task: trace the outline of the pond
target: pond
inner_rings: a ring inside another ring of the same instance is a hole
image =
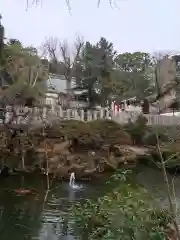
[[[100,195],[102,189],[101,184],[91,184],[79,183],[81,187],[77,189],[72,189],[68,183],[54,182],[51,183],[51,189],[44,205],[44,199],[46,191],[46,184],[45,180],[37,177],[27,177],[25,178],[15,177],[10,177],[5,180],[0,180],[0,240],[10,240],[14,239],[23,240],[29,239],[46,240],[74,240],[71,229],[66,228],[62,221],[69,213],[69,206],[75,201],[88,198],[93,198]],[[33,189],[33,193],[25,196],[19,195],[13,191],[20,188],[24,188]],[[69,217],[68,221],[73,221]]]
[[[138,166],[136,177],[137,182],[146,188],[150,194],[160,205],[164,207],[168,207],[168,202],[166,186],[164,180],[163,174],[161,169],[156,169],[145,166],[141,165],[143,166]],[[170,186],[172,193],[175,192],[175,198],[174,204],[176,204],[176,207],[179,213],[180,207],[180,175],[167,174]]]
[[[44,200],[46,193],[46,180],[36,176],[30,176],[25,178],[14,176],[0,181],[0,240],[10,240],[14,239],[23,240],[73,240],[72,230],[66,227],[68,223],[62,224],[64,218],[68,217],[69,224],[73,220],[70,216],[69,208],[73,202],[89,198],[88,199],[96,198],[103,195],[107,188],[103,182],[89,183],[77,183],[80,188],[76,189],[72,189],[69,185],[69,183],[56,182],[52,181],[50,184],[51,187],[45,203]],[[159,201],[163,205],[167,206],[168,204],[165,187],[161,171],[160,171],[143,166],[138,168],[136,175],[137,182],[145,187],[155,199]],[[180,199],[180,177],[175,178],[171,175],[168,176],[170,181],[174,180],[177,199]],[[34,190],[32,194],[22,196],[17,194],[14,189],[25,188]],[[177,201],[178,205],[180,201]]]

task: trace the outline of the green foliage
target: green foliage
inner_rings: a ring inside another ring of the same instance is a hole
[[[126,144],[130,145],[132,144],[132,140],[130,136],[127,132],[124,131],[123,127],[119,124],[111,120],[97,120],[89,123],[90,127],[91,130],[96,133],[100,135],[103,140],[106,144]]]
[[[180,171],[180,152],[179,148],[176,147],[172,144],[166,147],[162,147],[161,149],[163,157],[166,162],[166,165],[165,165],[168,170],[179,171]],[[160,161],[159,158],[155,158],[159,161]]]
[[[124,131],[121,125],[110,120],[97,120],[90,122],[85,122],[73,120],[69,120],[67,121],[61,121],[59,124],[55,125],[48,129],[48,136],[52,135],[53,132],[55,136],[64,136],[66,140],[67,139],[72,140],[76,139],[77,143],[76,143],[80,150],[81,149],[96,149],[100,149],[104,144],[108,145],[119,144],[132,144],[132,140],[130,135]]]
[[[163,158],[163,159],[165,162],[165,166],[168,171],[173,172],[179,172],[180,170],[180,155],[179,144],[173,143],[169,144],[165,144],[160,147]],[[161,169],[161,161],[159,153],[156,147],[155,148],[151,150],[151,154],[149,156],[145,156],[140,158],[140,163],[146,164],[157,167]]]
[[[128,97],[133,97],[135,96],[140,99],[144,99],[145,98],[153,93],[154,93],[154,89],[152,75],[153,70],[152,65],[152,58],[149,53],[141,52],[136,52],[132,53],[126,52],[127,53],[118,54],[115,60],[116,66],[116,77],[120,79],[123,86],[127,86],[125,88],[126,90],[123,95],[127,98]]]
[[[150,128],[149,128],[147,132],[146,131],[146,135],[143,138],[143,142],[145,145],[149,145],[156,146],[157,144],[157,136],[160,144],[165,143],[167,143],[169,140],[169,135],[165,127],[158,127],[160,126],[156,127],[155,126]]]
[[[74,120],[67,120],[69,121],[63,120],[65,121],[61,121],[59,125],[61,131],[69,138],[73,137],[74,136],[80,132],[80,131],[85,132],[89,131],[88,124],[85,122]]]
[[[105,38],[101,37],[100,41],[94,45],[89,42],[86,42],[80,55],[78,60],[81,67],[80,69],[78,63],[75,70],[76,80],[77,87],[87,90],[87,94],[90,108],[97,104],[106,105],[106,101],[107,101],[112,91],[112,84],[111,74],[113,70],[114,62],[114,57],[116,53],[114,49],[113,43],[107,41]]]
[[[164,240],[165,236],[164,229],[171,220],[171,216],[166,212],[157,208],[149,201],[150,199],[148,195],[144,189],[134,185],[129,181],[131,177],[131,172],[123,170],[114,175],[110,181],[111,185],[111,191],[103,197],[95,201],[90,201],[88,200],[83,203],[77,203],[72,209],[73,220],[75,218],[74,226],[76,230],[75,233],[78,239],[85,239],[90,240],[94,239],[109,240],[125,239],[128,240],[135,239],[140,240],[149,239],[156,240],[154,239]]]
[[[5,90],[1,91],[1,95],[6,96],[7,99],[12,99],[18,95],[20,100],[26,100],[30,98],[36,100],[40,97],[45,93],[46,88],[44,80],[47,78],[47,74],[42,65],[41,60],[37,53],[36,49],[32,47],[24,47],[18,40],[14,39],[10,39],[8,43],[4,46],[2,63],[0,71],[1,77],[4,81],[8,83]]]
[[[50,138],[62,138],[65,140],[70,140],[74,148],[76,144],[76,149],[80,150],[101,149],[103,145],[125,144],[131,145],[132,141],[131,136],[125,132],[121,125],[110,120],[98,120],[89,122],[85,122],[73,120],[65,120],[51,126],[52,127],[45,128],[46,137],[47,136]],[[31,134],[36,136],[40,136],[42,132],[42,129],[36,129],[35,132],[33,130]]]
[[[140,52],[117,54],[112,43],[107,41],[103,36],[98,43],[94,45],[89,42],[85,42],[82,52],[79,57],[78,62],[76,65],[75,70],[76,82],[77,86],[87,90],[87,94],[89,101],[91,107],[96,104],[107,105],[109,99],[111,103],[112,96],[119,101],[123,100],[123,99],[136,96],[137,98],[142,99],[154,93],[154,88],[152,76],[152,59],[149,53]]]
[[[125,130],[130,134],[133,140],[134,144],[142,144],[143,142],[143,138],[148,128],[146,124],[147,124],[147,119],[141,115],[140,115],[135,122],[131,122],[131,121],[125,126]]]
[[[67,43],[65,44],[61,42],[59,45],[57,39],[50,38],[44,46],[46,52],[50,58],[50,72],[65,75],[68,84],[73,76],[76,78],[76,89],[86,90],[86,94],[78,94],[78,99],[81,98],[88,101],[90,109],[96,105],[109,106],[111,103],[112,99],[119,101],[135,96],[140,99],[143,99],[155,92],[153,74],[153,64],[152,57],[149,53],[141,52],[137,52],[131,53],[127,52],[119,54],[115,51],[113,43],[109,41],[106,38],[102,37],[95,45],[88,41],[84,43],[82,40],[77,42],[75,42],[76,50],[75,58],[71,59]],[[58,60],[60,51],[62,54],[62,59]]]

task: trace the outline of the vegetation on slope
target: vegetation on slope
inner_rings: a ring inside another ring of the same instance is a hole
[[[83,203],[77,203],[72,209],[72,214],[75,220],[74,226],[77,239],[86,239],[90,240],[94,239],[105,240],[115,240],[119,239],[128,240],[134,239],[139,240],[149,239],[150,240],[164,240],[167,236],[167,226],[172,220],[170,215],[163,209],[159,209],[152,200],[144,189],[132,183],[132,173],[128,170],[122,170],[113,175],[108,183],[110,187],[109,193],[103,197],[94,201],[87,200]]]

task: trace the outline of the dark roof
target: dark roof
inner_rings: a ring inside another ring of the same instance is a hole
[[[48,88],[48,90],[54,90],[56,92],[61,92],[66,93],[66,81],[64,77],[58,76],[51,76],[48,80],[47,84]]]
[[[50,74],[50,78],[47,81],[48,90],[49,89],[53,89],[57,92],[61,92],[66,94],[67,93],[66,82],[65,76],[63,75]],[[73,86],[73,82],[76,80],[73,78],[72,78],[72,84]]]

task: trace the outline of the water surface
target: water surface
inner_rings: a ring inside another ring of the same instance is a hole
[[[46,192],[46,183],[44,179],[31,177],[25,178],[15,177],[11,177],[4,180],[0,180],[0,240],[10,240],[14,239],[21,240],[31,239],[44,240],[73,240],[72,229],[67,228],[68,222],[64,222],[65,217],[67,216],[69,220],[67,221],[74,221],[69,216],[69,208],[73,202],[88,198],[93,198],[100,195],[101,184],[94,184],[76,183],[81,184],[81,188],[75,189],[71,188],[68,183],[54,182],[51,183],[51,188],[46,201],[44,204],[44,199]],[[33,189],[33,194],[23,196],[16,193],[12,190],[22,188]]]
[[[162,206],[167,207],[168,207],[168,202],[166,185],[165,184],[163,174],[161,169],[156,169],[145,166],[144,167],[143,165],[138,167],[136,178],[138,183],[139,183],[145,187],[154,199],[158,201]],[[175,192],[175,196],[174,203],[176,204],[176,208],[180,210],[180,175],[175,175],[167,173],[172,194],[173,196]]]
[[[97,181],[96,183],[77,183],[78,185],[82,185],[82,188],[74,189],[71,188],[68,183],[55,182],[51,182],[50,187],[51,185],[50,191],[45,202],[44,201],[46,193],[46,187],[47,185],[45,179],[35,176],[31,176],[25,178],[14,176],[4,180],[0,179],[0,240],[13,240],[11,239],[23,240],[74,240],[72,229],[66,227],[73,220],[70,216],[69,208],[72,203],[86,199],[92,199],[102,195],[107,190],[107,186],[101,182]],[[168,206],[166,190],[163,178],[162,172],[148,167],[143,166],[138,168],[136,175],[137,182],[144,186],[149,192],[154,199],[158,201],[161,205]],[[171,175],[168,175],[170,182],[174,181],[174,187],[176,194],[176,202],[178,207],[180,208],[180,177],[175,177]],[[33,189],[33,194],[22,196],[17,194],[12,190],[20,188]],[[63,220],[68,218],[68,222]]]

